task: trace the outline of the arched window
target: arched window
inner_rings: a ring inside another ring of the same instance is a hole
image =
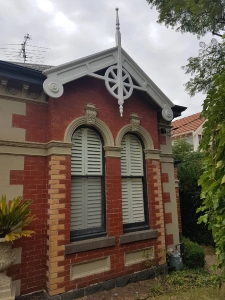
[[[95,130],[87,127],[82,127],[75,131],[72,137],[73,147],[72,146],[71,167],[71,241],[100,236],[104,234],[105,230],[105,201],[104,180],[105,182],[104,173],[104,166],[103,143],[101,138]]]
[[[123,221],[124,231],[128,231],[137,230],[141,227],[148,227],[148,215],[147,194],[146,190],[145,169],[143,157],[143,149],[142,144],[138,138],[133,134],[127,133],[123,138],[121,143],[122,147],[121,156],[121,165],[122,187],[122,197],[123,217]]]

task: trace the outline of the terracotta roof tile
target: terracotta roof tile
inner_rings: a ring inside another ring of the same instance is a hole
[[[203,118],[200,119],[200,113],[201,114],[200,112],[180,119],[173,122],[172,123],[173,128],[171,129],[172,136],[175,135],[193,131],[197,130],[198,127],[204,123],[205,119]]]

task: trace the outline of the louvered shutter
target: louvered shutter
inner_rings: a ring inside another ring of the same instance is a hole
[[[133,135],[128,134],[123,137],[123,138],[121,143],[123,148],[121,152],[121,168],[122,176],[143,176],[143,162],[142,151],[142,147],[139,140]]]
[[[125,224],[141,222],[145,220],[144,210],[143,187],[143,183],[142,178],[134,178],[137,176],[143,176],[143,168],[142,147],[138,139],[134,135],[128,134],[123,137],[121,144],[123,148],[121,152],[121,170],[122,176],[126,176],[126,178],[122,178],[122,196],[123,218],[123,223]]]
[[[71,166],[71,174],[77,177],[72,177],[71,184],[71,230],[79,230],[100,227],[102,223],[102,190],[101,186],[102,164],[102,144],[100,139],[96,132],[88,128],[81,128],[75,132],[72,138],[74,145],[72,149]],[[92,175],[96,177],[91,177]]]
[[[88,128],[82,128],[75,132],[72,138],[73,145],[72,149],[71,168],[71,175],[102,175],[102,144],[100,139],[96,132]]]

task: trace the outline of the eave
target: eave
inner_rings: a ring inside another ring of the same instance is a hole
[[[42,72],[30,69],[26,67],[20,66],[9,62],[1,61],[0,62],[0,76],[4,78],[7,78],[22,82],[25,82],[37,85],[43,85],[43,83],[46,78],[46,76],[42,74]]]

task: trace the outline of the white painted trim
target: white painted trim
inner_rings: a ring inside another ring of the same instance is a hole
[[[109,67],[113,65],[118,64],[118,47],[115,47],[108,50],[67,63],[60,66],[49,69],[43,71],[43,74],[47,76],[47,78],[44,82],[43,87],[46,94],[53,98],[57,98],[62,95],[64,90],[63,85],[67,83],[87,75],[91,76],[96,77],[95,72]],[[121,62],[123,67],[139,85],[138,89],[144,90],[151,98],[162,110],[163,118],[170,122],[173,118],[173,113],[171,109],[174,105],[172,102],[157,86],[147,75],[131,58],[123,49],[121,49],[122,55]],[[101,76],[103,80],[106,80],[105,76]],[[99,74],[97,78],[101,77]]]

